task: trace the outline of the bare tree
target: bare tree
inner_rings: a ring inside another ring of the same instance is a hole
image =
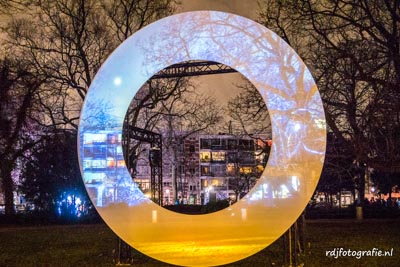
[[[42,125],[64,129],[77,128],[80,110],[88,89],[97,71],[106,58],[115,47],[130,34],[151,22],[172,12],[175,1],[169,0],[141,1],[118,0],[109,5],[92,0],[39,0],[35,1],[15,0],[11,1],[0,1],[1,13],[8,16],[9,23],[2,29],[6,35],[5,40],[2,44],[7,54],[11,54],[29,67],[29,74],[15,77],[4,76],[6,80],[10,79],[18,81],[11,84],[9,88],[21,87],[25,86],[30,87],[25,91],[17,91],[20,99],[30,100],[32,96],[31,90],[35,90],[35,101],[38,111],[32,119]],[[8,170],[0,172],[3,180],[6,192],[7,212],[11,212],[12,198],[12,184],[9,173],[15,167],[14,159],[23,152],[16,152],[11,161],[3,160],[3,166]],[[14,145],[21,142],[24,136],[28,134],[26,127],[21,126],[9,131],[14,131],[10,138],[5,134],[0,141],[5,144],[4,153],[2,148],[2,156],[9,153]],[[17,125],[23,125],[24,117],[22,113],[27,112],[28,106],[23,109],[16,105],[9,108],[9,112],[20,118]],[[40,81],[40,86],[36,86],[35,81]],[[1,86],[6,88],[8,82]],[[135,8],[124,8],[135,5]],[[118,33],[125,33],[124,37]],[[27,149],[26,145],[23,150]]]
[[[267,142],[271,137],[271,131],[272,131],[270,118],[266,104],[264,100],[256,88],[247,80],[243,78],[243,82],[235,86],[241,89],[240,93],[235,97],[229,100],[227,104],[227,113],[229,117],[229,122],[227,127],[225,127],[228,133],[233,134],[247,136],[264,143],[264,148],[268,148]],[[262,153],[269,154],[268,151],[262,151]]]
[[[222,120],[221,111],[214,98],[196,92],[188,80],[183,78],[170,79],[150,80],[136,95],[129,109],[130,118],[129,119],[130,124],[138,126],[141,128],[154,131],[163,135],[163,153],[169,165],[172,166],[173,182],[174,200],[178,200],[178,193],[182,179],[181,173],[177,170],[189,164],[185,158],[179,157],[179,152],[183,145],[185,139],[197,133],[208,131],[214,127]],[[140,142],[136,142],[131,145],[131,151],[137,155],[143,152]],[[155,89],[157,92],[150,92]]]
[[[4,195],[5,205],[5,213],[9,215],[14,213],[14,197],[15,183],[12,175],[18,161],[41,140],[34,134],[39,130],[35,124],[37,112],[35,106],[38,91],[44,80],[31,73],[23,61],[19,62],[9,59],[5,59],[0,62],[0,122],[1,126],[0,131],[0,170],[1,188]]]
[[[34,1],[31,5],[32,12],[28,12],[26,17],[13,19],[7,30],[9,35],[8,44],[16,55],[30,61],[39,75],[47,77],[47,85],[41,92],[41,103],[45,109],[48,117],[46,123],[60,127],[65,126],[77,128],[77,123],[79,116],[80,107],[95,74],[105,58],[115,46],[106,29],[104,17],[96,9],[96,1],[66,1],[61,0],[57,1]]]
[[[175,2],[171,0],[147,1],[140,0],[136,1],[128,0],[111,1],[73,0],[44,0],[39,1],[32,1],[25,10],[26,16],[14,16],[6,31],[8,35],[7,44],[16,55],[30,61],[40,75],[47,77],[47,86],[41,91],[41,103],[46,110],[47,118],[46,123],[63,127],[77,127],[81,105],[95,74],[108,55],[115,49],[117,45],[131,34],[155,20],[172,12]]]
[[[398,90],[400,83],[400,18],[400,3],[396,1],[346,1],[342,0],[328,1],[271,1],[267,0],[261,2],[262,11],[260,15],[260,21],[283,36],[289,44],[294,46],[311,69],[320,89],[325,106],[327,123],[330,129],[348,149],[347,153],[351,154],[359,166],[365,164],[375,169],[385,170],[390,173],[398,172],[400,165],[399,135],[400,112],[400,94]],[[363,200],[363,175],[359,173],[361,200]]]
[[[171,157],[167,159],[171,164],[173,171],[173,182],[174,200],[178,200],[178,191],[184,191],[185,183],[183,180],[182,173],[177,170],[180,168],[184,168],[190,164],[188,157],[179,157],[179,152],[183,147],[185,140],[186,139],[194,134],[209,131],[219,123],[222,121],[221,110],[213,98],[197,94],[193,92],[188,92],[179,99],[162,104],[161,112],[164,121],[157,126],[162,132],[163,130],[165,136],[164,143],[167,152]]]
[[[102,5],[109,19],[109,24],[112,32],[118,39],[121,42],[125,40],[135,32],[139,30],[146,25],[156,20],[167,16],[171,14],[175,11],[178,1],[174,0],[160,0],[156,1],[146,0],[118,0],[116,1],[102,1]]]
[[[234,123],[230,131],[235,131],[241,134],[251,135],[254,134],[266,134],[271,132],[271,125],[266,104],[264,100],[258,91],[248,80],[245,80],[236,86],[241,89],[239,94],[234,98],[229,100],[227,106],[228,115]]]

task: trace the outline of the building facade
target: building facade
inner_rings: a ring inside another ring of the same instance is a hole
[[[163,147],[163,205],[182,204],[206,204],[211,201],[222,200],[226,199],[233,202],[238,200],[250,190],[257,181],[263,170],[266,162],[266,158],[262,145],[254,139],[249,137],[240,137],[232,135],[223,134],[217,135],[201,135],[197,134],[183,139],[177,139],[176,146]],[[145,194],[150,190],[150,167],[147,160],[148,154],[142,153],[136,165],[135,180]]]
[[[211,201],[224,200],[236,201],[245,195],[257,181],[263,170],[266,162],[266,157],[263,152],[262,146],[255,139],[248,137],[240,137],[226,134],[212,135],[195,134],[184,138],[177,137],[173,144],[163,144],[162,151],[162,205],[187,204],[206,204]],[[125,195],[122,178],[126,165],[124,158],[122,144],[122,135],[109,131],[99,132],[85,133],[82,137],[83,151],[81,152],[83,157],[84,182],[90,194],[95,197],[96,205],[101,207],[109,203],[123,201]],[[151,173],[152,169],[149,158],[151,149],[150,144],[142,143],[138,148],[137,156],[129,171],[133,180],[145,195],[150,198],[151,186]]]

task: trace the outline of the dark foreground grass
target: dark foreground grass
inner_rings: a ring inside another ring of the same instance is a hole
[[[113,252],[117,244],[117,238],[109,228],[103,224],[89,225],[51,226],[29,227],[0,227],[0,266],[115,266],[113,259]],[[348,220],[324,220],[306,221],[306,238],[307,248],[304,254],[299,256],[297,260],[297,266],[400,266],[400,220],[366,220],[362,221]],[[246,259],[226,266],[236,267],[288,266],[288,261],[284,257],[284,239],[280,238],[275,243],[258,253]],[[365,257],[358,259],[351,257],[343,257],[336,259],[326,256],[326,251],[341,247],[353,250],[369,250],[375,248],[383,250],[389,250],[393,248],[393,257]],[[135,252],[132,266],[145,267],[151,267],[172,266],[157,261]]]

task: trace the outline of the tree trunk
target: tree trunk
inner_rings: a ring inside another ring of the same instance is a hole
[[[11,215],[15,214],[14,203],[14,182],[12,178],[12,166],[13,164],[8,160],[4,159],[1,164],[1,168],[2,178],[1,183],[2,181],[2,187],[4,195],[5,207],[5,214],[7,215]]]
[[[393,172],[392,172],[388,175],[387,180],[389,185],[388,186],[388,193],[387,206],[390,207],[392,206],[392,178]]]
[[[365,170],[363,169],[362,173],[360,175],[359,195],[360,199],[360,204],[363,208],[364,204],[365,196]]]
[[[178,189],[177,176],[176,163],[175,165],[176,159],[175,157],[172,166],[172,175],[173,183],[172,181],[173,189],[173,193],[174,191],[173,198],[173,204],[176,204],[176,202],[178,199]]]
[[[393,205],[392,194],[393,185],[392,176],[395,175],[393,171],[391,171],[389,179],[389,196],[390,204]]]

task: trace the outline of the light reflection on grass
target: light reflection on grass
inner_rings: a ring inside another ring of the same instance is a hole
[[[117,238],[113,232],[106,226],[102,224],[96,225],[47,226],[31,227],[0,227],[0,266],[14,267],[21,266],[99,266],[109,267],[114,266],[112,250],[116,248]],[[303,263],[308,266],[397,266],[400,261],[400,232],[398,227],[400,220],[376,220],[365,220],[361,222],[353,220],[322,220],[308,221],[306,225],[306,242],[311,244],[304,255],[300,256],[298,263]],[[224,265],[226,267],[247,267],[269,266],[273,263],[277,266],[282,266],[284,262],[284,241],[279,239],[269,247],[250,257],[235,263]],[[339,259],[333,259],[325,256],[325,251],[337,247],[342,247],[355,250],[371,249],[375,247],[382,249],[394,248],[394,257],[366,257],[359,260],[348,257],[343,257]],[[173,266],[152,259],[138,252],[133,252],[134,267],[160,267]],[[173,251],[180,248],[176,247],[170,250]],[[164,249],[169,244],[163,244]],[[240,246],[231,249],[237,250]],[[248,246],[244,242],[242,246]]]

